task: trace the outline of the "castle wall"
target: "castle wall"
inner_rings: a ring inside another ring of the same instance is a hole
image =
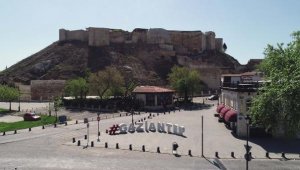
[[[133,30],[132,33],[125,31],[117,29],[100,28],[96,28],[90,27],[86,31],[82,30],[78,30],[70,31],[63,29],[59,30],[59,41],[74,40],[87,41],[89,46],[103,46],[108,45],[111,43],[136,43],[141,42],[151,44],[164,44],[167,46],[160,46],[164,49],[166,48],[169,50],[174,49],[177,53],[182,54],[186,54],[192,52],[201,52],[205,50],[216,50],[223,51],[223,38],[215,38],[215,33],[211,31],[205,33],[205,34],[200,31],[169,31],[161,28],[145,29],[138,28]]]
[[[215,41],[216,50],[221,51],[222,53],[223,49],[223,39],[221,38],[216,38]]]
[[[72,31],[61,29],[59,31],[59,37],[60,35],[59,39],[60,41],[71,40],[88,41],[88,33],[86,31],[82,30],[74,30]]]
[[[110,44],[109,29],[105,28],[89,28],[87,29],[88,31],[88,41],[89,39],[88,44],[91,46],[103,46],[108,45]]]
[[[132,37],[131,35],[132,41],[133,43],[142,42],[146,42],[147,40],[147,31],[149,30],[145,29],[134,29],[132,32]]]
[[[31,80],[31,100],[39,101],[50,100],[55,99],[53,98],[58,97],[62,96],[64,89],[66,81],[64,80]]]
[[[195,51],[200,52],[204,50],[205,50],[206,43],[205,41],[205,37],[201,31],[173,31],[171,32],[171,36],[172,44],[173,44],[177,47],[176,50],[177,52],[182,53],[186,51]],[[185,48],[182,48],[183,47]]]
[[[155,28],[153,29],[149,29],[147,33],[147,43],[152,44],[158,44],[171,43],[171,39],[170,36],[169,31],[168,31],[164,29],[159,28]]]
[[[110,30],[109,33],[109,42],[112,43],[124,43],[125,41],[125,32],[121,30]]]

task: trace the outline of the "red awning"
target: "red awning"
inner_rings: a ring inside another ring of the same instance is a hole
[[[228,107],[223,107],[220,112],[219,114],[220,118],[224,118],[225,114],[231,109]]]
[[[236,111],[232,109],[226,113],[224,119],[226,122],[236,122],[237,120],[237,111]]]
[[[219,104],[217,107],[216,112],[219,113],[220,113],[221,109],[222,109],[226,106],[223,104]]]

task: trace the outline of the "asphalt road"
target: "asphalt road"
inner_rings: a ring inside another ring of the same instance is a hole
[[[174,170],[191,169],[217,169],[222,166],[228,169],[245,169],[245,161],[240,155],[244,152],[243,145],[244,141],[239,139],[235,139],[225,127],[220,124],[212,117],[214,108],[195,111],[183,111],[159,116],[148,120],[155,122],[161,121],[168,122],[175,122],[186,126],[186,138],[169,134],[149,133],[138,133],[123,135],[112,136],[105,134],[105,130],[112,125],[118,123],[131,123],[131,116],[119,117],[112,119],[100,120],[101,142],[96,142],[97,126],[97,121],[90,122],[90,141],[95,141],[95,147],[89,147],[85,149],[82,147],[88,143],[83,137],[87,133],[86,124],[81,123],[72,125],[70,121],[68,126],[60,125],[56,128],[52,126],[47,126],[44,130],[40,127],[32,128],[31,133],[27,129],[18,131],[16,135],[11,132],[7,132],[5,136],[0,135],[0,169],[81,169],[119,169],[130,170],[141,169],[166,170],[170,169]],[[252,160],[249,164],[249,169],[300,169],[300,160],[268,159],[260,157]],[[201,115],[206,115],[205,129],[211,129],[205,133],[206,137],[205,144],[205,158],[200,157],[200,149],[201,144],[199,138],[199,119]],[[217,165],[213,155],[215,150],[219,150],[222,154],[229,153],[236,148],[236,154],[240,153],[235,160],[226,155],[218,161],[222,164]],[[180,144],[179,151],[179,156],[172,155],[170,149],[171,143],[175,140]],[[139,120],[147,116],[148,114],[134,116],[135,120]],[[72,138],[81,141],[81,146],[76,146],[77,142],[72,144]],[[254,147],[253,151],[260,152],[261,148],[250,142]],[[133,152],[128,150],[128,143],[134,144]],[[193,157],[187,156],[187,149],[192,149]],[[141,152],[141,145],[146,144],[146,152]],[[160,145],[162,153],[158,154],[155,149]],[[104,148],[104,142],[109,142],[109,149]],[[115,149],[115,143],[120,143],[120,149]],[[229,145],[227,148],[223,145]],[[230,143],[235,145],[229,146]]]

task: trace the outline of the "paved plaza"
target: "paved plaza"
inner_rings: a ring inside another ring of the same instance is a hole
[[[160,122],[176,124],[185,127],[184,137],[172,134],[155,132],[133,133],[114,135],[107,134],[106,130],[113,125],[123,123],[129,124],[131,121],[131,116],[125,116],[125,113],[116,113],[105,119],[107,115],[103,114],[100,123],[100,142],[97,142],[97,128],[96,113],[79,113],[83,116],[89,116],[91,120],[89,130],[89,144],[83,135],[87,135],[87,127],[80,118],[79,124],[75,124],[75,118],[66,125],[59,125],[56,129],[52,125],[46,126],[44,130],[40,127],[34,127],[30,133],[28,129],[20,130],[15,134],[12,132],[7,132],[5,136],[0,135],[0,169],[11,169],[15,168],[22,169],[216,169],[223,166],[229,169],[245,169],[245,163],[244,156],[245,152],[244,145],[246,140],[237,138],[225,127],[223,123],[219,123],[214,115],[215,111],[215,106],[195,110],[177,111],[164,114],[151,113],[154,117],[148,118],[150,113],[141,113],[140,115],[134,115],[134,122],[145,118],[148,123],[152,122],[156,123]],[[265,138],[258,138],[256,139],[250,139],[251,151],[254,159],[249,163],[250,169],[299,169],[300,165],[299,155],[300,151],[297,141],[288,141]],[[204,134],[203,153],[205,158],[201,157],[202,146],[201,139],[201,115],[204,119]],[[172,155],[172,142],[178,143],[179,147],[177,156]],[[286,157],[291,159],[281,159],[281,152],[286,152]],[[216,161],[214,152],[218,152],[220,159]],[[267,159],[265,155],[268,150],[272,159]],[[215,105],[216,101],[205,101]],[[94,141],[94,147],[91,147],[91,141]],[[119,143],[119,149],[116,149],[116,143]],[[157,153],[157,147],[159,147],[161,153]],[[77,146],[78,139],[82,145]],[[190,149],[192,156],[187,155]],[[131,143],[132,151],[128,150]],[[144,144],[145,152],[141,151]],[[234,151],[234,158],[230,155]],[[84,148],[88,143],[89,147],[85,149]],[[76,142],[71,142],[74,137]],[[105,143],[109,145],[105,149]],[[216,162],[221,163],[216,166]]]

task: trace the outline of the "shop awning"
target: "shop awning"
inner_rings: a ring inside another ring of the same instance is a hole
[[[221,109],[225,107],[225,105],[223,104],[219,104],[217,107],[216,112],[219,113],[220,113]]]
[[[237,111],[236,111],[233,109],[229,110],[225,115],[224,120],[227,122],[236,122],[237,120]]]
[[[220,112],[219,115],[220,118],[224,118],[225,114],[231,109],[228,107],[223,107]]]

